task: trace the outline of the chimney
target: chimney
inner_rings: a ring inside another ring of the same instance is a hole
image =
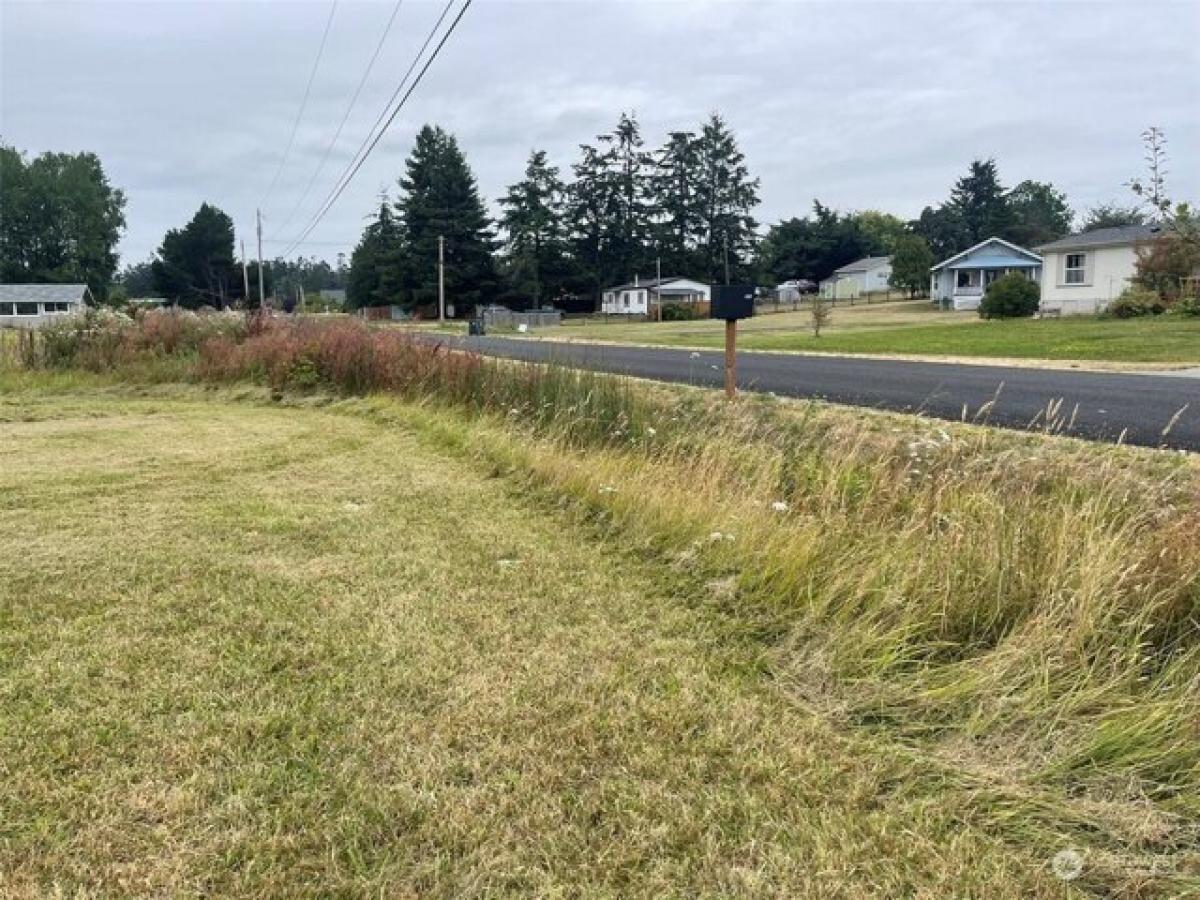
[[[634,282],[634,286],[637,287],[639,286],[639,278],[638,274],[635,273]]]

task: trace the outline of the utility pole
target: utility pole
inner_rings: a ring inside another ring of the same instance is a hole
[[[438,240],[438,288],[439,310],[439,322],[444,324],[445,320],[444,268],[444,237],[439,235]]]
[[[249,290],[248,267],[244,243],[244,239],[240,239],[240,244],[243,274],[243,306],[249,308]]]
[[[258,283],[260,303],[260,309],[267,309],[267,304],[264,288],[264,275],[262,251],[262,229],[261,210],[256,208],[257,250],[258,248]]]
[[[306,299],[303,284],[298,285],[299,299],[299,309],[302,314],[305,310]]]
[[[662,284],[661,267],[661,257],[656,255],[656,291],[655,289],[657,304],[657,321],[662,322],[662,299],[661,288]]]

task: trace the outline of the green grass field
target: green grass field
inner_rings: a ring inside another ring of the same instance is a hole
[[[973,312],[940,312],[924,300],[872,305],[837,306],[821,338],[813,337],[807,311],[762,315],[740,324],[739,347],[757,350],[979,357],[1134,363],[1200,363],[1200,319],[1164,317],[1129,320],[1113,320],[1083,317],[1037,320],[983,321]],[[723,345],[722,323],[704,320],[695,322],[567,325],[560,328],[538,330],[540,337],[595,340],[711,349]]]

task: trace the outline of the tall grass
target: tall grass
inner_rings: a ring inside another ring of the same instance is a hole
[[[504,457],[556,494],[575,498],[624,542],[645,547],[705,586],[695,602],[719,603],[770,649],[772,670],[783,688],[844,721],[919,743],[965,769],[1089,796],[1151,803],[1155,845],[1166,851],[1200,837],[1200,500],[1195,470],[1180,457],[837,410],[826,406],[749,400],[729,407],[700,392],[637,387],[622,379],[451,352],[395,331],[350,322],[285,324],[267,320],[167,346],[163,322],[149,316],[122,330],[122,359],[186,357],[191,377],[208,381],[256,380],[278,391],[322,389],[353,395],[383,392],[492,417],[517,441],[496,440],[480,451]],[[44,352],[39,359],[89,365],[106,354],[83,338],[70,356]],[[1146,825],[1119,814],[1101,824],[1124,839],[1142,840]]]

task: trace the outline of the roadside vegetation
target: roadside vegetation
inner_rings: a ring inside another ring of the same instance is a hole
[[[1169,895],[1200,887],[1200,478],[1192,458],[756,397],[728,406],[707,393],[439,351],[391,328],[178,316],[82,329],[65,353],[53,333],[26,346],[2,413],[15,427],[7,514],[34,523],[36,567],[8,563],[20,600],[6,607],[4,692],[6,760],[17,759],[23,799],[4,816],[26,886],[44,886],[56,859],[83,885],[117,832],[137,834],[124,859],[155,890],[190,883],[192,860],[141,862],[184,827],[207,835],[203,859],[220,859],[219,885],[284,888],[307,869],[337,888],[398,884],[420,893],[549,891],[584,880],[612,893],[915,893]],[[86,799],[104,814],[82,844],[38,827]],[[189,735],[164,778],[129,755],[134,740],[151,761],[181,728]],[[246,711],[203,706],[224,680],[246,694]],[[1069,884],[1054,877],[1049,859],[1071,848],[1083,869]],[[72,448],[70,476],[40,471],[51,446]],[[196,381],[185,416],[158,382]],[[133,520],[151,529],[130,555],[112,552]],[[136,685],[141,703],[112,725],[122,685]],[[138,806],[169,827],[156,833],[128,823]],[[57,697],[61,741],[38,742]],[[100,794],[79,773],[85,759],[102,766]],[[94,681],[107,658],[125,660],[116,681]],[[153,536],[180,515],[186,528],[165,544]],[[369,528],[349,522],[350,505],[371,507]],[[234,761],[220,773],[188,747]],[[519,502],[488,488],[487,473],[518,492]],[[250,668],[209,667],[230,655]],[[87,564],[66,564],[77,542]],[[89,523],[65,546],[70,522]],[[161,462],[168,443],[182,461]]]

